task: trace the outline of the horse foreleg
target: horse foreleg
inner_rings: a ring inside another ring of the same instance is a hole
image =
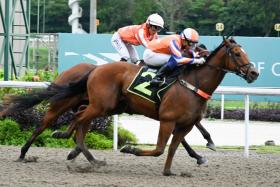
[[[164,153],[164,150],[168,140],[173,131],[175,124],[174,122],[164,122],[160,121],[160,126],[157,144],[155,149],[153,150],[144,150],[137,148],[136,148],[129,146],[124,146],[124,147],[120,149],[120,152],[126,153],[133,154],[137,156],[159,156]]]
[[[167,158],[165,164],[163,172],[163,175],[167,176],[171,175],[175,175],[171,172],[171,166],[173,158],[180,142],[182,142],[187,133],[192,129],[192,126],[189,127],[189,128],[185,130],[181,130],[177,129],[174,131],[172,140],[168,150]]]
[[[207,141],[206,147],[207,147],[212,150],[215,151],[216,151],[216,148],[214,143],[212,139],[211,138],[210,133],[204,128],[200,122],[196,123],[195,125],[199,130],[203,136]]]
[[[76,158],[82,151],[77,145],[68,155],[67,158],[67,160],[72,160]]]
[[[191,156],[193,159],[194,157],[197,161],[197,164],[200,165],[208,162],[207,159],[201,156],[194,151],[186,141],[184,138],[181,142],[184,147],[188,153],[190,157]]]

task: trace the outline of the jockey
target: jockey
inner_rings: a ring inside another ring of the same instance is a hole
[[[199,35],[197,31],[191,28],[187,28],[182,31],[180,35],[176,34],[167,36],[153,41],[149,43],[147,48],[144,52],[143,57],[146,64],[152,66],[161,66],[155,77],[154,77],[150,83],[153,85],[163,84],[165,80],[163,80],[165,73],[172,71],[178,64],[202,64],[206,61],[203,57],[195,58],[199,56],[194,52],[194,50],[199,39]],[[191,54],[192,58],[185,57],[181,54],[187,51]]]
[[[146,48],[149,42],[153,40],[158,38],[157,32],[164,28],[164,23],[163,19],[159,14],[155,13],[156,14],[152,14],[147,18],[146,22],[141,25],[133,25],[120,28],[117,32],[114,33],[112,37],[111,42],[113,46],[121,56],[121,61],[129,61],[133,63],[136,63],[139,59],[138,53],[137,52],[133,46],[143,45]]]

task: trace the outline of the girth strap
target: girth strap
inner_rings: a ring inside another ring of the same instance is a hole
[[[181,79],[180,81],[179,79],[179,83],[183,86],[193,91],[200,96],[207,100],[211,98],[211,95],[210,95],[194,86],[186,81]]]

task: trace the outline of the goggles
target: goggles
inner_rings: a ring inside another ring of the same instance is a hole
[[[188,46],[190,46],[190,48],[195,48],[197,46],[197,42],[192,42],[188,40],[185,40]]]
[[[158,26],[154,25],[151,25],[150,23],[150,27],[158,32],[160,32],[162,28]]]

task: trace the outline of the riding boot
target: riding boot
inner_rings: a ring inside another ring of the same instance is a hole
[[[156,75],[151,81],[150,83],[152,86],[161,85],[166,81],[164,81],[165,75],[165,74],[171,70],[169,66],[166,64],[162,66],[159,70]]]
[[[122,57],[120,60],[121,61],[127,62],[128,60],[127,59]]]

